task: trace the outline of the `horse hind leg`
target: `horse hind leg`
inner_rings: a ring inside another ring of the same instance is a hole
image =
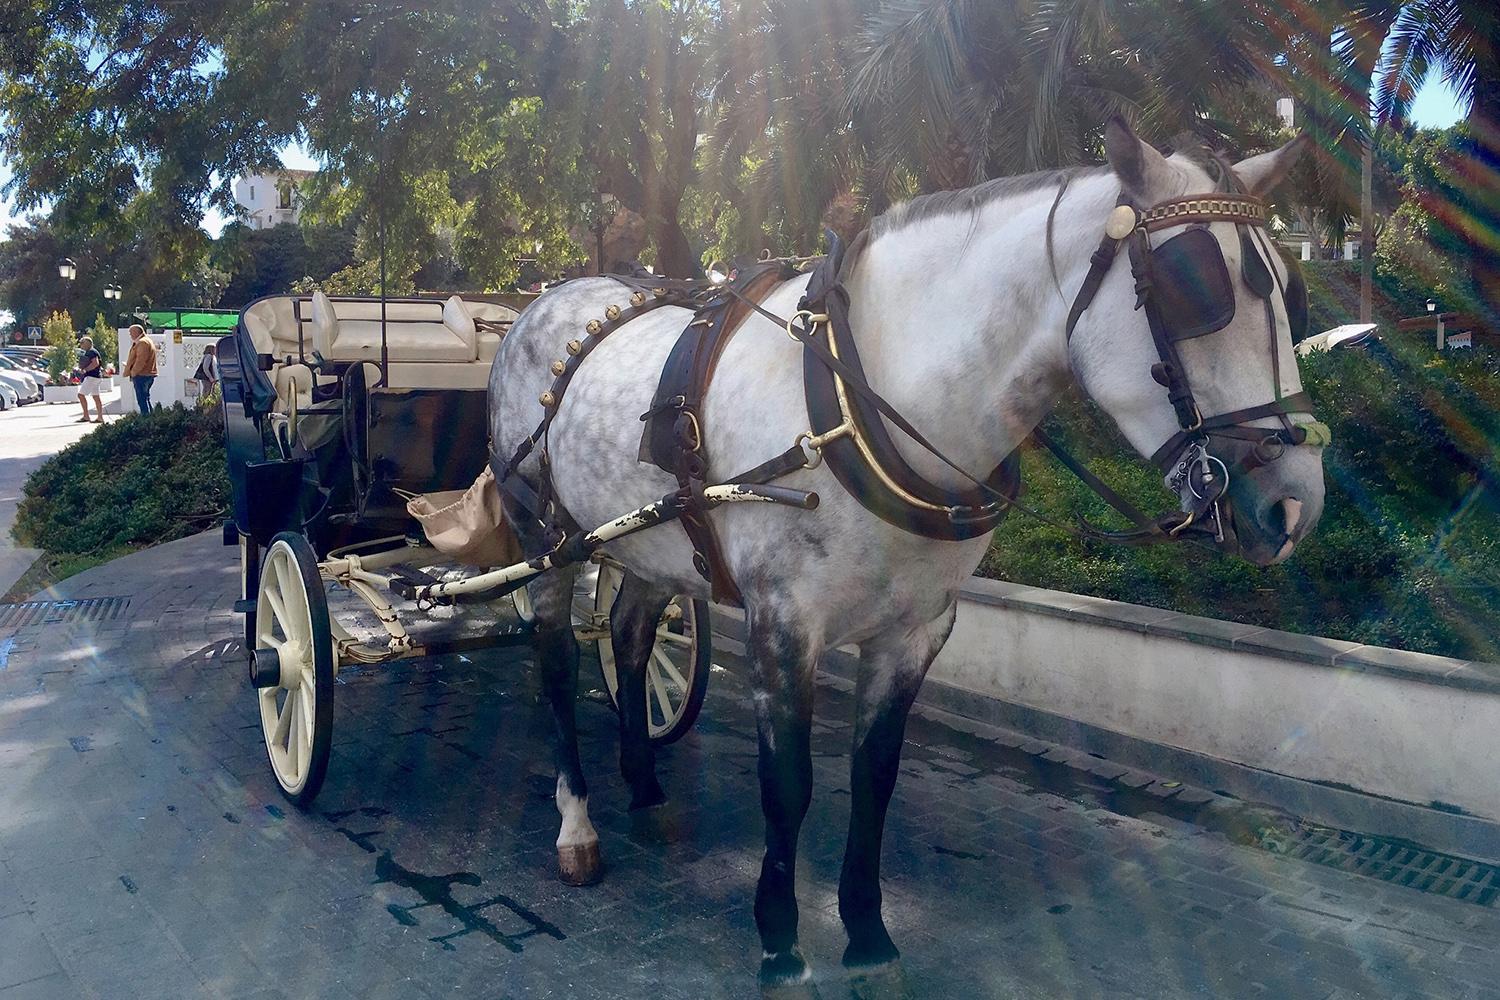
[[[649,583],[627,570],[610,613],[610,627],[617,682],[617,700],[620,717],[620,769],[631,790],[631,810],[647,809],[663,804],[667,799],[656,777],[654,752],[649,739],[646,670],[657,639],[656,630],[662,614],[673,595],[671,591]]]
[[[849,939],[842,963],[858,975],[889,981],[892,993],[902,993],[899,953],[884,924],[881,913],[880,860],[884,824],[897,776],[907,717],[928,668],[952,630],[957,604],[951,604],[941,615],[915,630],[894,632],[863,645],[856,689],[856,714],[851,771],[851,814],[839,889],[839,911]],[[869,995],[884,995],[887,991],[874,988]]]
[[[602,869],[598,835],[588,817],[588,793],[579,755],[575,711],[578,681],[579,648],[572,626],[572,599],[577,568],[562,568],[548,573],[529,586],[534,612],[534,644],[543,686],[553,718],[551,738],[556,772],[555,800],[562,819],[557,843],[559,878],[569,885],[584,885],[597,881]]]

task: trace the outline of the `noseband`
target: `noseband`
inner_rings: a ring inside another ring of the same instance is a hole
[[[1314,415],[1311,398],[1304,392],[1282,395],[1278,340],[1271,294],[1276,289],[1286,300],[1287,290],[1263,253],[1268,253],[1264,202],[1247,193],[1227,193],[1165,201],[1143,211],[1122,194],[1106,223],[1105,234],[1091,259],[1091,267],[1070,309],[1066,327],[1068,339],[1095,297],[1122,244],[1126,246],[1135,283],[1136,309],[1144,309],[1159,360],[1151,368],[1151,377],[1166,389],[1179,428],[1151,457],[1172,488],[1191,497],[1185,516],[1172,525],[1159,521],[1145,525],[1137,511],[1127,511],[1141,531],[1107,534],[1116,541],[1150,540],[1131,536],[1167,531],[1174,538],[1191,529],[1224,540],[1218,505],[1232,477],[1278,459],[1288,446],[1329,444],[1329,428],[1315,420],[1294,425],[1292,414]],[[1217,240],[1205,227],[1213,222],[1232,222],[1240,233],[1246,282],[1265,303],[1271,334],[1274,394],[1268,403],[1205,417],[1195,398],[1176,344],[1223,329],[1234,318],[1234,287]],[[1211,448],[1215,439],[1234,439],[1252,443],[1228,463]],[[1192,228],[1153,249],[1148,235],[1158,230],[1186,225]],[[1274,415],[1283,425],[1276,428],[1252,427],[1250,420]],[[1038,437],[1074,471],[1077,463],[1062,454],[1050,437]],[[1099,491],[1099,484],[1085,476],[1089,485]]]

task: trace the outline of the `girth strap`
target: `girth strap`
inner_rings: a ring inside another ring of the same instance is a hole
[[[781,261],[771,261],[740,269],[731,283],[697,312],[676,342],[666,362],[651,407],[640,417],[645,424],[638,459],[651,462],[676,476],[682,501],[678,517],[694,548],[694,566],[711,584],[714,601],[742,605],[742,597],[730,574],[702,492],[708,483],[710,461],[704,435],[703,403],[719,359],[728,342],[756,302],[791,275]]]

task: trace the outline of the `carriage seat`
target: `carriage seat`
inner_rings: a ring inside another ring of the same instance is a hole
[[[491,361],[499,338],[479,336],[473,319],[461,297],[455,295],[443,302],[389,301],[386,305],[386,347],[390,362],[441,363]],[[379,361],[381,357],[381,305],[379,301],[331,301],[322,291],[313,293],[311,308],[313,349],[331,362]],[[489,353],[488,359],[481,356],[481,347]]]

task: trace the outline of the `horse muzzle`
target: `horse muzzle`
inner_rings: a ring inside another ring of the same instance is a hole
[[[1302,539],[1312,532],[1322,514],[1324,499],[1324,488],[1320,455],[1315,448],[1291,448],[1277,462],[1247,472],[1230,484],[1229,494],[1220,504],[1226,529],[1223,547],[1257,566],[1270,566],[1285,561]]]

